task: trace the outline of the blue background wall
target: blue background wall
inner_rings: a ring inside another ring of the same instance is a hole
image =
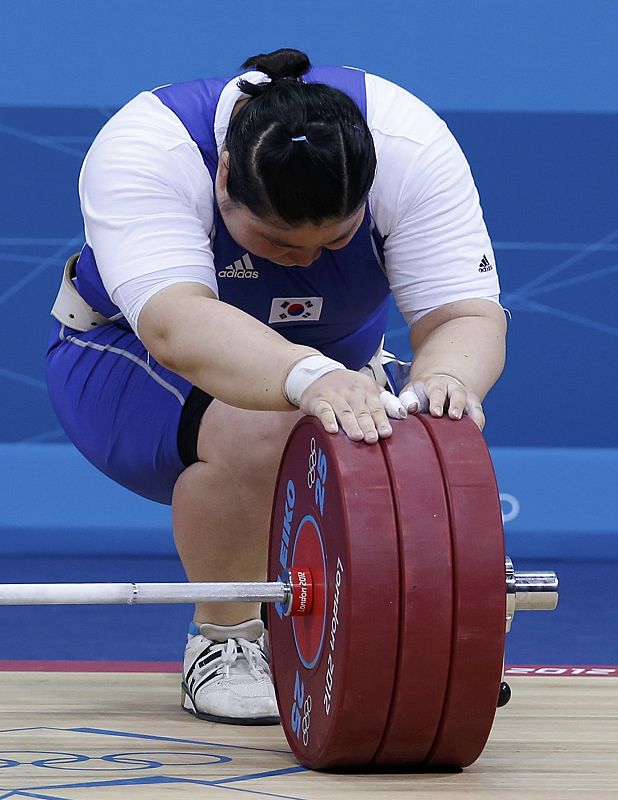
[[[599,558],[618,557],[617,515],[618,427],[615,422],[618,273],[618,94],[616,90],[618,5],[610,0],[518,0],[357,1],[316,0],[219,3],[99,0],[8,0],[0,10],[0,171],[2,175],[0,208],[0,483],[4,488],[1,528],[5,552],[106,550],[172,552],[167,510],[128,495],[89,469],[67,443],[46,399],[44,357],[48,318],[64,259],[81,245],[82,230],[75,186],[81,159],[96,132],[115,109],[139,91],[164,83],[233,72],[247,55],[288,45],[305,49],[316,63],[343,63],[362,67],[404,85],[438,111],[448,122],[471,162],[495,248],[503,289],[503,304],[512,310],[507,371],[487,400],[487,437],[495,456],[512,554]],[[393,311],[389,344],[403,355],[408,351],[400,317]]]
[[[615,90],[617,9],[614,0],[517,0],[393,0],[348,2],[344,0],[265,0],[260,4],[246,0],[214,3],[203,0],[132,0],[128,3],[120,0],[4,0],[0,36],[4,80],[0,86],[0,104],[44,106],[117,106],[145,88],[202,75],[228,74],[250,54],[292,44],[308,51],[316,62],[356,64],[401,83],[439,109],[481,111],[618,112],[618,97]]]

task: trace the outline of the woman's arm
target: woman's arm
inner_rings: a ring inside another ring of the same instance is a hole
[[[138,334],[150,353],[164,366],[220,400],[234,406],[258,410],[289,410],[293,407],[284,396],[283,388],[286,376],[293,364],[306,356],[319,354],[315,349],[290,343],[276,332],[242,311],[218,300],[206,286],[196,283],[177,283],[160,291],[147,301],[139,316]]]
[[[469,299],[451,303],[436,309],[422,317],[411,328],[410,339],[414,355],[409,382],[400,395],[408,411],[428,411],[434,416],[442,416],[446,410],[450,417],[456,419],[467,413],[482,429],[484,420],[481,402],[502,373],[505,361],[506,318],[502,307],[493,301],[482,299]],[[405,394],[410,391],[414,392],[418,400]]]
[[[321,355],[315,349],[289,342],[273,330],[240,310],[218,300],[209,288],[199,283],[178,283],[159,291],[146,302],[139,316],[138,330],[140,338],[149,351],[161,364],[228,405],[256,410],[292,410],[296,407],[288,401],[284,389],[286,378],[295,364],[308,356]],[[328,432],[337,432],[339,423],[349,438],[374,442],[381,436],[389,436],[392,430],[380,400],[381,388],[371,378],[341,367],[314,381],[303,391],[300,406],[304,412],[318,417]]]
[[[454,419],[467,412],[482,428],[483,420],[481,400],[500,375],[504,364],[505,319],[503,309],[495,302],[500,292],[492,246],[483,218],[478,194],[466,158],[447,126],[432,111],[400,87],[368,75],[368,112],[378,147],[378,167],[371,195],[372,214],[384,240],[385,269],[398,307],[411,328],[411,340],[414,356],[408,392],[416,388],[418,396],[403,395],[404,404],[410,411],[421,410],[440,416],[446,407]]]

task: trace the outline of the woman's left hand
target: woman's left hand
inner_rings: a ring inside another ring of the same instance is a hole
[[[452,376],[441,374],[419,376],[408,383],[399,394],[399,399],[406,410],[410,413],[429,413],[435,417],[442,417],[446,412],[451,419],[459,419],[465,414],[470,417],[482,431],[485,423],[485,419],[480,398],[460,381]]]

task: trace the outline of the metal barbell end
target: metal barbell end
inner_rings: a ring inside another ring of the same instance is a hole
[[[543,610],[550,611],[556,609],[559,597],[558,593],[559,583],[556,573],[551,571],[516,572],[511,559],[507,556],[505,560],[506,580],[506,631],[510,631],[515,611],[528,610]]]

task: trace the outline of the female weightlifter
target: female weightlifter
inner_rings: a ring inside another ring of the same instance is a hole
[[[286,438],[301,413],[317,416],[326,430],[371,444],[393,432],[388,419],[420,411],[456,419],[467,413],[483,427],[482,400],[503,369],[505,327],[493,254],[469,166],[445,123],[416,97],[384,79],[347,67],[312,68],[304,53],[287,49],[248,58],[241,78],[197,80],[141,93],[105,124],[86,156],[78,183],[87,244],[68,262],[56,304],[48,358],[48,382],[54,408],[69,437],[86,457],[113,480],[146,497],[172,505],[175,542],[189,581],[265,580],[270,511],[278,463]],[[197,607],[184,654],[183,708],[201,718],[246,725],[278,722],[258,604],[203,604]],[[390,292],[409,325],[414,358],[408,379],[396,395],[384,391],[381,349]]]

